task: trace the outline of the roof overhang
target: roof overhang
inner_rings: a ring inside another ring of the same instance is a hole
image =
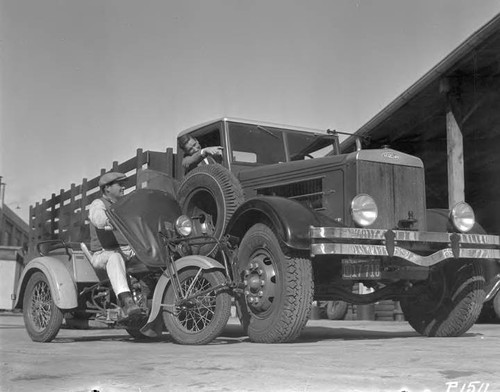
[[[438,133],[433,127],[437,126],[445,129],[444,118],[448,102],[443,91],[443,80],[450,80],[455,83],[454,91],[461,90],[462,95],[459,99],[464,103],[464,112],[459,120],[463,123],[471,120],[471,115],[479,118],[480,110],[479,106],[486,109],[499,102],[500,88],[492,88],[499,85],[500,65],[500,14],[497,14],[493,19],[477,31],[458,47],[363,126],[353,135],[342,142],[341,147],[343,151],[349,151],[354,148],[356,136],[368,136],[378,144],[388,144],[393,145],[397,142],[425,141],[437,137]]]

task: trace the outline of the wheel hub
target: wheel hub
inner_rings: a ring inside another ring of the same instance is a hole
[[[264,312],[271,306],[275,296],[276,274],[270,257],[266,254],[259,254],[251,258],[251,259],[246,270],[243,271],[243,278],[245,286],[244,290],[245,294],[246,300],[253,312],[258,313]]]
[[[35,326],[39,329],[44,329],[47,325],[50,314],[49,289],[45,283],[40,283],[35,287],[31,307],[31,316]]]

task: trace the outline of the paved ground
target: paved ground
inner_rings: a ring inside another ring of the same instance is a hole
[[[126,391],[148,392],[157,391],[408,391],[488,392],[500,391],[500,375],[497,364],[500,348],[500,324],[476,324],[465,336],[458,338],[425,338],[416,334],[406,322],[345,321],[311,320],[299,340],[293,344],[267,345],[250,343],[236,320],[232,318],[223,335],[212,344],[205,346],[182,346],[171,343],[167,334],[157,341],[133,341],[124,330],[97,329],[91,330],[62,330],[54,342],[46,344],[33,343],[25,332],[21,314],[0,313],[0,390],[4,392],[45,391],[105,392]]]

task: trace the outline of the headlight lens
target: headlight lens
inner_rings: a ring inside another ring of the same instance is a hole
[[[175,227],[177,232],[182,236],[186,236],[190,235],[193,229],[193,224],[191,219],[185,215],[180,215],[177,219],[175,223]]]
[[[364,227],[373,224],[377,218],[378,214],[378,208],[376,204],[374,199],[370,196],[366,194],[359,194],[352,199],[351,206],[351,212],[353,220],[359,225]]]
[[[475,223],[475,216],[473,210],[471,206],[464,202],[459,202],[451,209],[450,217],[456,229],[462,232],[467,232],[471,230]]]

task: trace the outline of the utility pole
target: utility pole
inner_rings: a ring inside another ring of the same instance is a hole
[[[0,176],[0,245],[2,245],[4,236],[4,207],[5,189],[6,183],[2,182],[2,176]]]

